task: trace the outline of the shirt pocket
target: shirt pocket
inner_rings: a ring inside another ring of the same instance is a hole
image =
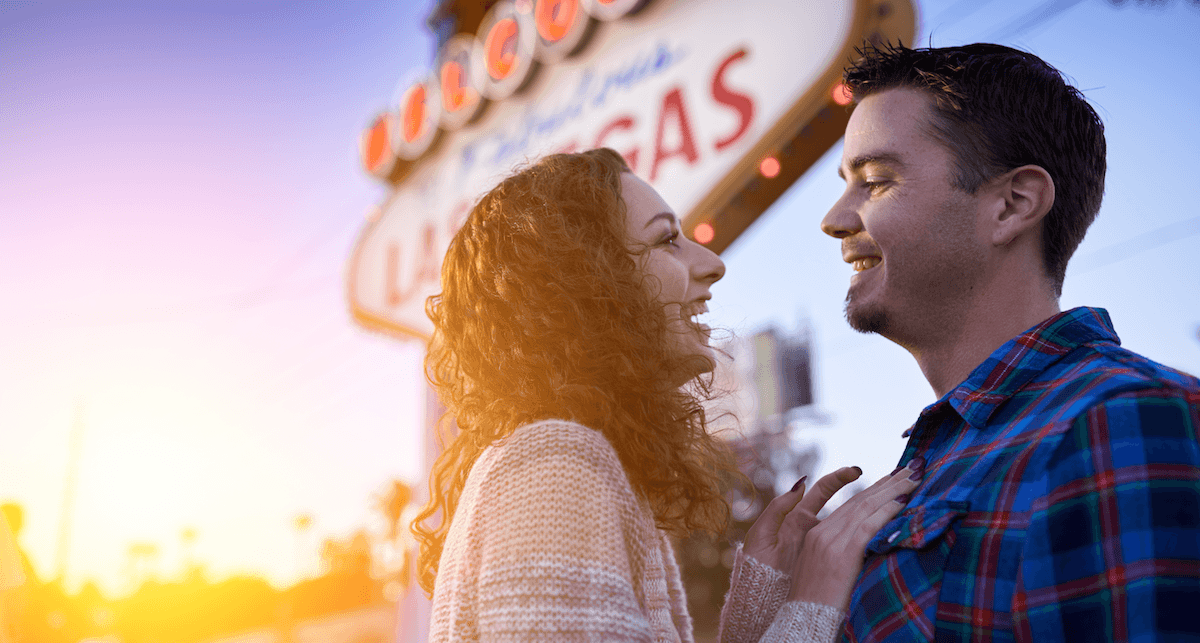
[[[967,513],[969,509],[969,503],[964,501],[946,501],[931,501],[906,509],[883,528],[871,541],[866,548],[869,552],[877,554],[887,554],[897,549],[923,549],[941,538],[952,524]]]

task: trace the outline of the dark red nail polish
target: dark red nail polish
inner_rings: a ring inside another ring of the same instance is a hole
[[[911,493],[906,493],[900,495],[895,498],[895,501],[903,505],[907,505],[911,497]]]
[[[801,486],[805,481],[807,479],[807,475],[800,478],[793,486],[791,489],[791,492],[796,492]]]

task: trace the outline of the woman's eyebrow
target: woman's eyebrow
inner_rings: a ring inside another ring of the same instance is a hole
[[[664,219],[668,220],[668,223],[675,223],[677,220],[675,214],[671,212],[660,212],[652,217],[645,225],[644,228],[647,228],[660,219]]]

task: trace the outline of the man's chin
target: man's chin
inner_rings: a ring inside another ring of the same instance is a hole
[[[889,318],[886,311],[879,307],[855,302],[848,297],[845,306],[845,316],[848,323],[855,331],[866,334],[884,334],[890,323]]]

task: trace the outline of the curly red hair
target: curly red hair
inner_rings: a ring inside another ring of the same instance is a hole
[[[421,546],[418,571],[420,586],[432,594],[444,541],[471,466],[486,447],[525,424],[551,418],[571,420],[604,433],[617,452],[634,488],[649,500],[659,526],[679,534],[701,530],[716,532],[728,525],[729,507],[722,493],[721,476],[734,470],[726,448],[709,434],[702,402],[709,397],[708,378],[700,378],[680,389],[676,373],[695,372],[695,358],[671,353],[665,309],[650,292],[626,233],[620,174],[631,171],[619,154],[607,148],[580,153],[551,155],[505,179],[477,203],[449,246],[442,269],[442,293],[429,298],[426,310],[435,327],[426,358],[426,374],[448,411],[441,425],[458,430],[434,465],[430,480],[430,499],[411,526]],[[424,523],[437,515],[441,524],[428,526]]]

